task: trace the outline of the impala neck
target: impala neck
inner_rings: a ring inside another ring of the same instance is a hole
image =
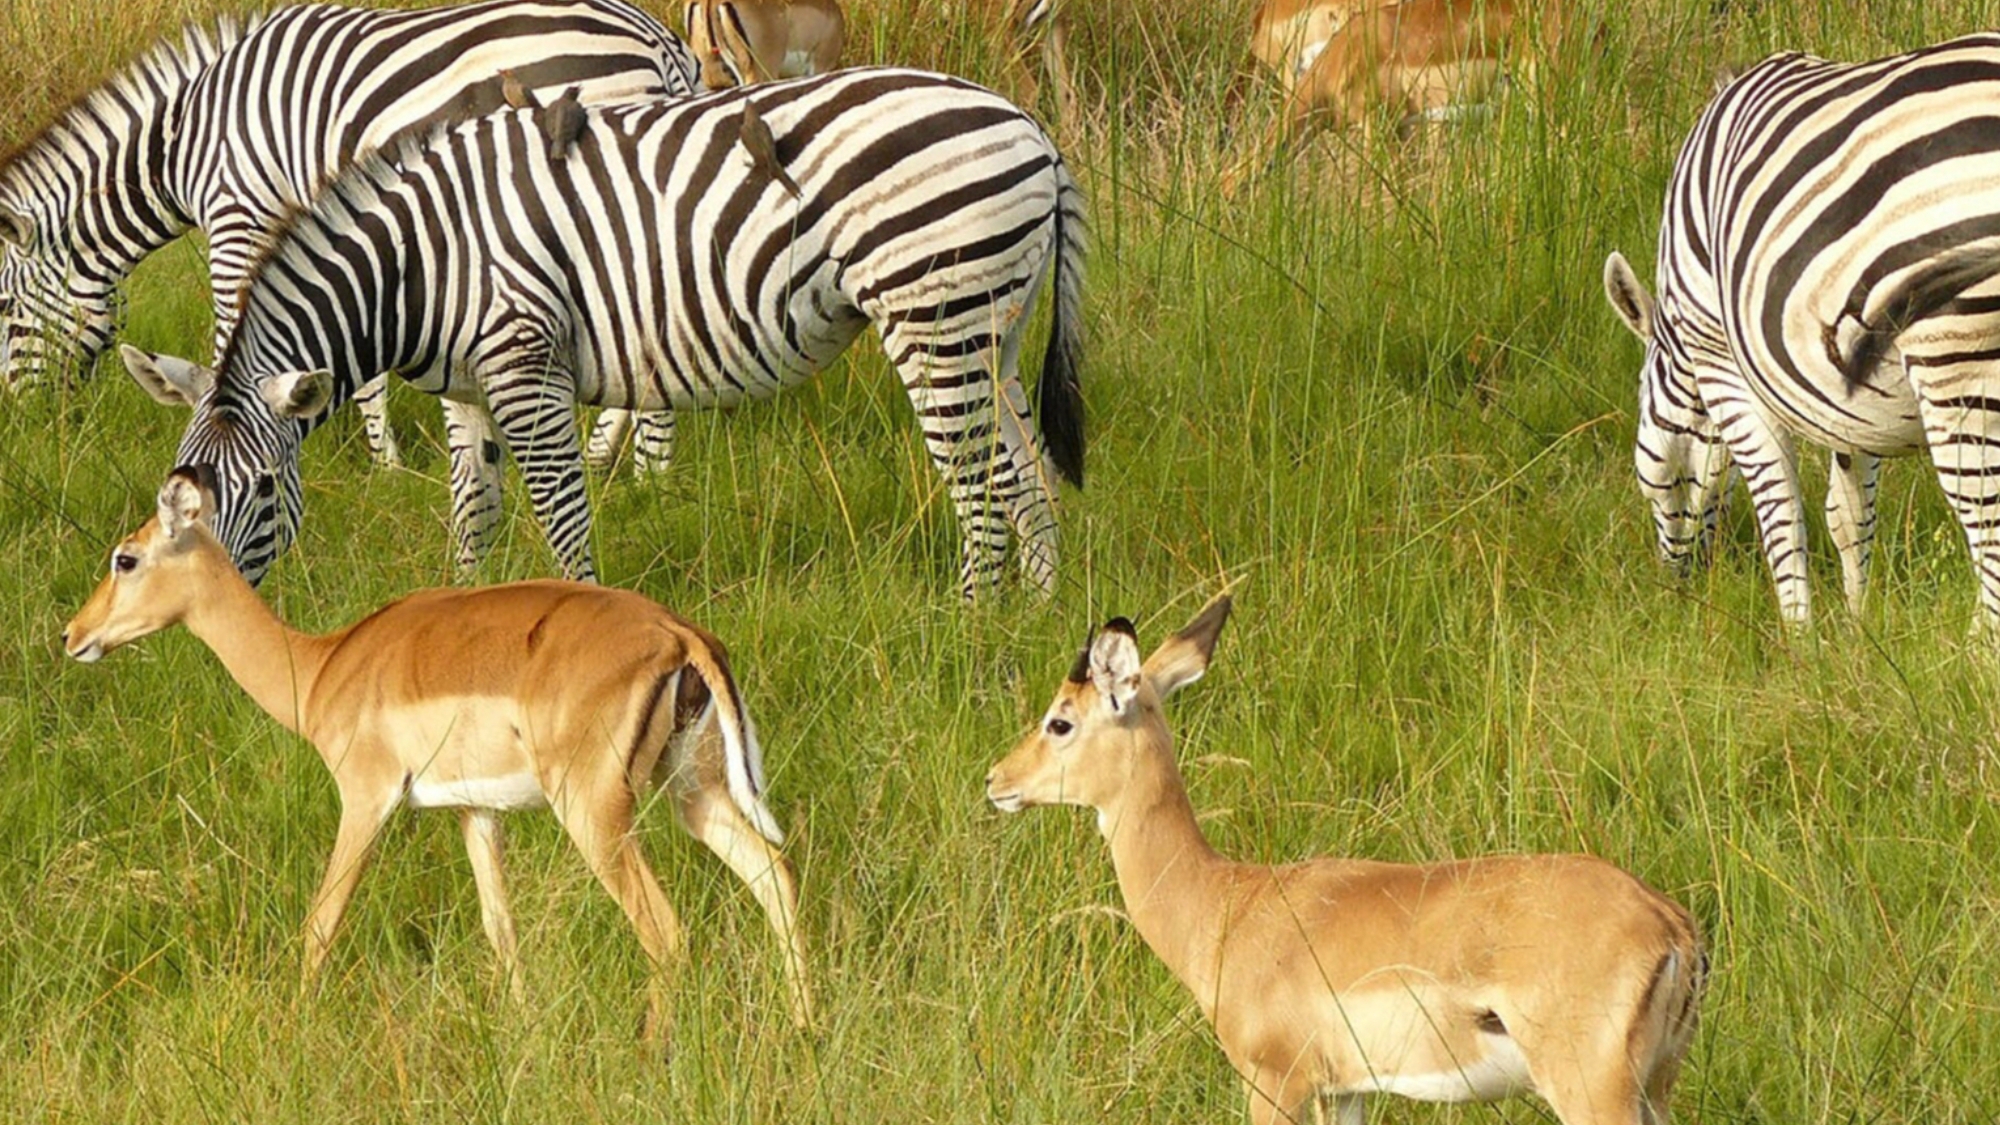
[[[1213,943],[1204,939],[1219,924],[1226,874],[1231,865],[1210,846],[1200,828],[1173,757],[1171,738],[1164,731],[1135,733],[1134,737],[1148,744],[1135,747],[1130,775],[1116,800],[1099,808],[1099,825],[1108,840],[1126,911],[1147,944],[1190,989],[1201,995],[1210,970],[1202,951]]]
[[[200,595],[192,601],[182,620],[188,630],[212,650],[228,672],[264,711],[294,732],[301,732],[305,706],[324,661],[326,645],[323,639],[291,629],[275,614],[237,570],[220,544],[211,542],[198,558]]]

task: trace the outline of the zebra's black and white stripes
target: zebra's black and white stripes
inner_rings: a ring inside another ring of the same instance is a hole
[[[1943,488],[1965,529],[1981,580],[1986,619],[2000,621],[2000,286],[2000,35],[1977,35],[1871,63],[1838,64],[1794,53],[1769,58],[1731,81],[1707,107],[1681,151],[1668,191],[1659,246],[1657,304],[1615,253],[1604,276],[1613,307],[1648,346],[1641,381],[1637,464],[1642,489],[1652,502],[1663,555],[1683,561],[1701,537],[1731,459],[1747,483],[1784,618],[1798,624],[1810,619],[1804,525],[1792,444],[1798,437],[1835,450],[1828,509],[1851,603],[1861,600],[1874,524],[1873,491],[1880,458],[1929,449]]]
[[[507,103],[502,70],[547,101],[574,84],[588,102],[634,100],[691,93],[698,69],[686,46],[654,18],[621,0],[494,0],[419,11],[373,11],[314,4],[282,8],[252,20],[195,27],[156,47],[80,102],[0,167],[0,383],[11,386],[39,379],[53,366],[89,364],[111,339],[114,288],[147,255],[193,226],[207,232],[217,354],[235,327],[240,290],[252,261],[281,222],[351,160],[402,133],[498,110]],[[498,476],[471,458],[491,444],[490,426],[476,410],[453,410],[449,428],[464,444],[453,449],[462,558],[478,554],[482,513],[497,511]],[[378,406],[366,417],[372,445],[393,460],[394,447]]]
[[[568,573],[592,575],[587,503],[573,410],[577,402],[649,410],[727,405],[810,378],[873,324],[910,397],[961,522],[965,589],[995,577],[1012,527],[1028,579],[1047,589],[1057,566],[1051,488],[1016,367],[1030,309],[1044,278],[1053,273],[1056,303],[1041,381],[1041,430],[1056,470],[1080,484],[1084,443],[1078,382],[1082,220],[1080,196],[1061,157],[1035,122],[996,95],[955,78],[873,68],[730,91],[695,100],[595,109],[566,155],[552,159],[539,111],[500,113],[357,164],[293,222],[253,277],[240,326],[183,440],[179,461],[214,466],[221,494],[215,529],[248,575],[260,576],[289,535],[299,510],[297,445],[314,418],[373,371],[393,371],[430,393],[484,398],[520,466],[540,521]],[[754,103],[773,134],[777,159],[802,189],[796,200],[737,141],[745,106]]]

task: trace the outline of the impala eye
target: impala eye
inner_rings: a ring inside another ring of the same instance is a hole
[[[139,561],[137,557],[128,553],[121,552],[114,555],[112,562],[112,570],[117,573],[128,573],[134,570],[138,565]]]
[[[1046,730],[1051,734],[1058,737],[1065,736],[1073,730],[1073,725],[1070,721],[1058,718],[1052,718],[1046,724]]]

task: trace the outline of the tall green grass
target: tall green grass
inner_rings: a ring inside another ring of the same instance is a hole
[[[1875,597],[1858,621],[1839,614],[1835,561],[1816,543],[1822,626],[1785,635],[1741,504],[1715,567],[1683,583],[1657,569],[1629,461],[1638,350],[1602,305],[1598,269],[1612,247],[1648,268],[1668,163],[1721,66],[1789,46],[1858,59],[1992,23],[1995,5],[1608,5],[1531,114],[1519,98],[1488,119],[1400,140],[1329,136],[1225,206],[1216,197],[1222,105],[1246,11],[1072,2],[1074,64],[1090,110],[1067,144],[1092,197],[1090,489],[1063,495],[1062,589],[1046,604],[1015,588],[960,606],[953,520],[891,372],[868,345],[808,386],[735,413],[684,416],[678,461],[663,481],[595,480],[600,570],[703,621],[729,642],[772,761],[774,805],[792,832],[823,1019],[810,1035],[788,1029],[778,955],[741,886],[651,810],[645,840],[690,931],[670,1058],[633,1043],[644,968],[635,940],[548,816],[516,815],[509,862],[531,1002],[515,1008],[494,979],[452,818],[408,815],[390,826],[320,992],[298,995],[298,930],[336,824],[335,793],[312,751],[261,716],[184,633],[157,636],[93,668],[65,663],[55,640],[119,537],[147,517],[181,424],[104,362],[95,380],[9,400],[0,427],[0,1108],[31,1121],[1231,1121],[1241,1094],[1194,1007],[1124,925],[1104,848],[1083,814],[997,815],[982,805],[982,775],[1047,701],[1089,625],[1126,612],[1150,645],[1232,579],[1240,606],[1210,677],[1173,704],[1189,786],[1211,836],[1229,854],[1275,860],[1332,852],[1410,860],[1517,850],[1583,849],[1623,863],[1697,912],[1716,961],[1701,1034],[1675,1101],[1684,1120],[1987,1123],[2000,1108],[2000,828],[1994,660],[1966,635],[1977,605],[1961,538],[1921,463],[1886,473]],[[412,468],[372,471],[352,420],[328,426],[306,451],[307,524],[265,592],[297,624],[331,628],[413,587],[451,580],[435,407],[406,393],[394,402]],[[0,144],[22,139],[79,85],[198,8],[0,1],[0,47],[25,78],[0,85]],[[994,46],[960,5],[889,0],[855,6],[857,55],[951,68],[998,81]],[[131,285],[129,338],[164,351],[206,348],[199,253],[173,246]],[[550,560],[517,496],[489,581],[549,573]],[[1376,1110],[1407,1121],[1537,1120],[1532,1103],[1450,1109],[1394,1102]]]

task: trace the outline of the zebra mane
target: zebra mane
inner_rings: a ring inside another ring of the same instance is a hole
[[[467,122],[446,120],[403,131],[378,148],[359,154],[322,183],[309,202],[289,205],[280,219],[261,237],[245,271],[244,280],[235,297],[240,314],[247,314],[250,299],[273,263],[283,258],[303,229],[334,229],[369,205],[369,197],[398,178],[405,163],[420,157],[439,137]],[[237,353],[248,334],[240,330],[232,334],[214,366],[219,382],[227,384]]]
[[[146,105],[160,100],[164,94],[185,84],[260,26],[269,12],[254,10],[241,15],[223,14],[207,23],[186,23],[178,36],[164,36],[136,58],[70,101],[46,126],[25,141],[0,152],[0,179],[13,172],[15,165],[53,147],[92,120],[129,113],[133,104]]]

